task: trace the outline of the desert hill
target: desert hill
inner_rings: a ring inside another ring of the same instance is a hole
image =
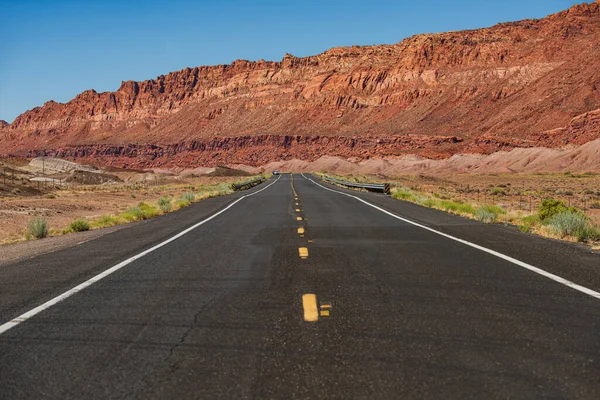
[[[124,81],[116,92],[85,91],[66,104],[50,101],[17,117],[12,124],[0,127],[0,153],[33,156],[50,153],[61,157],[111,159],[112,164],[128,165],[141,156],[136,165],[145,167],[177,164],[181,166],[236,164],[261,165],[269,162],[295,159],[313,161],[324,155],[364,158],[413,154],[438,159],[461,153],[484,154],[521,147],[580,145],[600,137],[600,0],[593,3],[583,3],[542,19],[499,24],[489,28],[468,31],[417,35],[392,45],[335,48],[315,56],[298,58],[288,54],[279,62],[238,60],[229,65],[190,68],[142,82]]]

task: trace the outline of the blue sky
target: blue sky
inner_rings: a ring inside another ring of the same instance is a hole
[[[84,90],[115,91],[126,80],[145,80],[187,67],[228,63],[236,59],[265,60],[280,60],[286,52],[299,56],[314,55],[336,46],[395,43],[413,34],[485,27],[500,22],[543,17],[581,2],[570,0],[444,0],[417,1],[387,0],[374,2],[362,0],[328,1],[307,0],[299,2],[262,0],[248,1],[209,0],[205,1],[102,1],[88,0],[66,1],[0,0],[0,118],[10,122],[20,113],[51,100],[66,102]]]

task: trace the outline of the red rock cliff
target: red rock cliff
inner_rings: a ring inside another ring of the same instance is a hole
[[[487,152],[506,147],[575,143],[600,137],[597,120],[591,120],[590,113],[600,108],[600,3],[582,3],[541,20],[527,20],[471,31],[417,35],[393,45],[335,48],[316,56],[302,58],[286,55],[281,62],[239,60],[229,65],[190,68],[143,82],[123,82],[116,92],[98,93],[92,90],[84,92],[66,104],[51,101],[21,115],[8,127],[0,127],[0,147],[7,153],[96,145],[112,147],[126,144],[167,146],[193,142],[213,143],[215,138],[261,136],[375,137],[388,138],[424,136],[411,150],[411,140],[398,140],[397,152],[412,150],[425,154],[449,154],[461,151]],[[271,161],[277,151],[258,159],[255,163]],[[456,137],[450,146],[444,137]]]

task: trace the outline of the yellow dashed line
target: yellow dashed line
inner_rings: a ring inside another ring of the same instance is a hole
[[[296,212],[300,212],[302,210],[298,209],[295,209]]]
[[[300,221],[302,220],[302,217],[297,217],[297,220]]]
[[[301,247],[297,250],[299,250],[299,256],[303,259],[304,259],[308,258],[309,252],[308,253],[308,248],[304,247]]]
[[[321,312],[320,310],[320,316],[327,317],[331,316],[330,315],[330,311],[326,310],[322,310]]]
[[[299,233],[297,234],[303,234],[305,233],[305,229],[303,227],[299,227],[301,228],[298,228],[297,232]]]
[[[315,294],[305,294],[302,296],[302,300],[304,312],[304,320],[307,322],[314,322],[318,321],[319,315],[317,304],[317,298]]]

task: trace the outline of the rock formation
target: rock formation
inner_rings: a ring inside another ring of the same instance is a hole
[[[17,117],[9,126],[0,126],[0,153],[101,158],[114,164],[161,165],[195,163],[212,166],[226,162],[256,165],[281,159],[316,159],[325,154],[363,158],[413,153],[432,158],[441,158],[463,152],[488,154],[495,151],[537,146],[559,147],[568,144],[582,144],[600,137],[600,2],[581,4],[543,19],[504,23],[485,29],[437,34],[416,35],[393,45],[334,48],[316,56],[300,58],[288,54],[279,62],[238,60],[229,65],[190,68],[143,82],[124,81],[117,91],[101,93],[91,90],[85,91],[66,104],[50,101]]]

